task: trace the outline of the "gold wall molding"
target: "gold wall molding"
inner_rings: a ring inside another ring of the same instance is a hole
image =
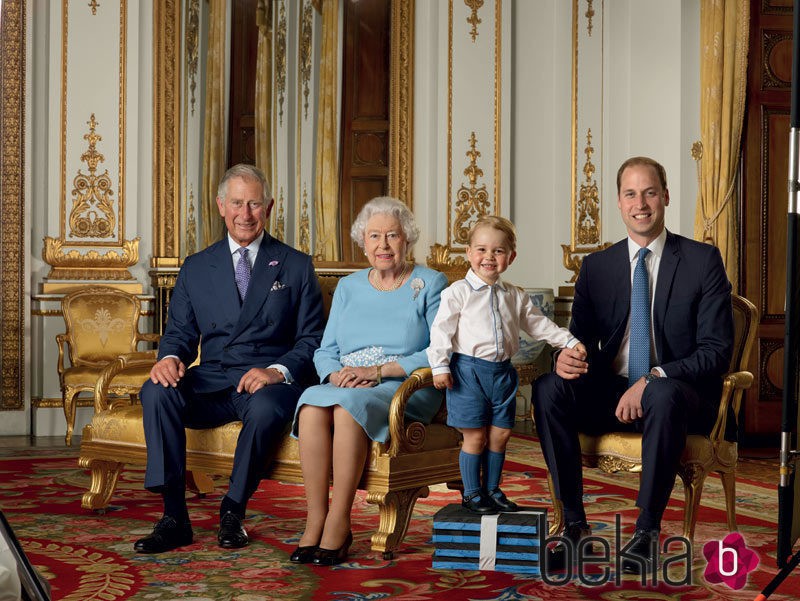
[[[389,190],[389,194],[403,201],[412,209],[414,205],[412,196],[413,168],[412,154],[413,150],[414,56],[414,0],[392,0],[391,9],[390,106]]]
[[[151,260],[151,267],[167,266],[180,255],[179,221],[180,145],[180,86],[181,10],[181,0],[160,0],[153,3],[153,86],[154,92],[153,137],[153,256]]]
[[[478,34],[477,26],[483,21],[479,18],[478,13],[479,9],[483,6],[485,0],[464,0],[465,5],[472,11],[466,20],[471,26],[470,35],[473,42],[477,41]]]
[[[190,184],[187,211],[187,222],[186,245],[186,254],[189,255],[194,254],[197,250],[197,238],[196,234],[197,226],[195,212],[195,200],[193,186]]]
[[[313,10],[310,1],[303,3],[300,24],[299,67],[299,73],[302,89],[304,113],[304,118],[308,119],[308,114],[310,87],[312,68]]]
[[[0,222],[0,284],[3,290],[0,305],[0,381],[0,411],[22,410],[25,406],[24,366],[25,362],[24,334],[25,330],[25,238],[24,199],[25,81],[25,48],[26,0],[5,0],[0,5],[0,116],[3,151],[0,155],[0,208],[2,215]]]
[[[574,283],[577,279],[585,255],[608,247],[613,243],[607,242],[601,244],[601,207],[602,201],[595,175],[597,168],[592,159],[595,150],[592,144],[592,136],[591,127],[586,130],[586,143],[583,150],[585,159],[582,171],[584,179],[578,188],[578,130],[579,126],[578,103],[579,77],[579,0],[573,0],[572,9],[572,82],[571,109],[571,177],[570,214],[571,231],[570,244],[561,244],[563,255],[563,266],[573,274],[567,282]],[[583,14],[587,19],[587,35],[591,37],[592,19],[595,15],[592,1],[589,0],[587,11]]]
[[[478,179],[483,177],[483,171],[478,165],[477,161],[481,154],[477,149],[477,138],[474,131],[470,135],[469,142],[470,148],[465,154],[469,159],[469,163],[463,172],[469,180],[469,186],[463,185],[459,188],[455,205],[455,218],[452,233],[454,242],[467,246],[469,229],[478,218],[487,214],[490,204],[488,193],[485,184],[478,185]]]
[[[73,181],[72,206],[69,217],[70,236],[82,238],[105,238],[113,236],[116,218],[114,213],[112,197],[113,196],[112,183],[107,170],[97,176],[98,163],[105,161],[105,157],[95,148],[102,138],[96,131],[98,123],[93,112],[88,122],[89,132],[83,136],[88,142],[88,150],[81,155],[81,161],[88,165],[89,175],[84,174],[80,169]]]
[[[285,6],[284,0],[281,0],[278,13],[278,21],[276,37],[275,71],[276,87],[276,91],[278,99],[278,109],[279,122],[282,127],[283,123],[284,107],[286,88],[287,66],[287,24]]]
[[[97,8],[101,5],[96,1],[98,0],[90,0],[89,5],[87,5],[91,7],[92,15],[96,15],[97,13]]]
[[[67,220],[67,191],[66,178],[67,166],[68,102],[69,10],[70,0],[62,0],[61,95],[61,184],[60,195],[61,199],[60,212],[61,217],[60,237],[76,246],[112,246],[122,243],[125,237],[124,218],[125,196],[125,121],[126,87],[127,15],[127,0],[119,0],[119,37],[118,94],[118,172],[116,233],[113,229],[106,234],[99,235],[95,233],[82,235],[78,232],[84,231],[84,226],[89,225],[89,230],[94,231],[90,224],[83,222],[77,230],[66,231]],[[85,240],[81,238],[111,238],[111,240]],[[110,190],[110,177],[106,175]],[[97,226],[105,227],[101,220]],[[73,226],[71,217],[69,223]],[[85,160],[82,155],[81,161]]]

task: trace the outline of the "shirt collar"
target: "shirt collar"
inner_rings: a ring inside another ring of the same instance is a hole
[[[246,247],[253,256],[257,253],[260,247],[262,241],[265,235],[265,230],[263,230],[258,237]],[[229,233],[227,237],[231,254],[236,253],[241,246],[233,240]]]
[[[657,238],[652,241],[647,247],[651,252],[654,255],[661,259],[666,242],[667,232],[666,228],[664,228]],[[628,243],[629,259],[632,263],[636,258],[641,247],[629,237],[627,238]]]
[[[473,290],[478,290],[484,287],[490,286],[485,282],[470,268],[464,278]],[[500,279],[498,279],[495,286],[501,290],[505,291],[506,287],[505,283]]]

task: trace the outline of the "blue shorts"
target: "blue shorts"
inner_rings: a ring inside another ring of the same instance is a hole
[[[446,424],[458,428],[479,428],[491,425],[501,428],[511,429],[514,425],[516,414],[516,394],[519,383],[517,371],[508,360],[500,362],[492,362],[454,352],[450,361],[450,368],[453,381],[453,388],[446,391],[446,399],[448,415]]]

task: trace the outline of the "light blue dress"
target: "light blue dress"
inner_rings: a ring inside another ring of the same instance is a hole
[[[325,382],[329,375],[345,366],[362,366],[382,364],[389,361],[397,361],[409,375],[417,368],[428,366],[426,351],[429,344],[430,328],[438,310],[441,292],[447,285],[447,279],[442,273],[420,266],[415,266],[406,282],[395,291],[378,291],[368,281],[369,269],[362,270],[342,278],[335,290],[330,314],[319,349],[315,351],[314,362],[321,382]],[[347,410],[373,441],[386,442],[388,435],[388,418],[391,399],[405,378],[384,378],[382,384],[369,388],[340,388],[328,383],[313,386],[305,390],[299,399],[291,434],[296,437],[298,429],[298,412],[303,405],[329,407],[338,405]],[[438,410],[442,400],[442,394],[432,387],[416,392],[408,401],[406,417],[428,424]]]

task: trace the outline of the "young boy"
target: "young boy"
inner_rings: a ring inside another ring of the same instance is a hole
[[[467,256],[471,268],[465,278],[454,283],[442,292],[440,306],[432,326],[428,356],[437,389],[446,389],[448,424],[459,429],[464,437],[459,461],[464,490],[462,505],[476,513],[487,514],[520,509],[499,488],[507,443],[515,420],[518,375],[510,360],[519,348],[519,335],[521,328],[535,339],[544,340],[557,348],[574,347],[585,354],[585,348],[567,329],[561,328],[540,313],[524,291],[501,280],[500,276],[515,259],[516,235],[514,225],[507,219],[495,216],[485,216],[478,219],[469,232]]]

